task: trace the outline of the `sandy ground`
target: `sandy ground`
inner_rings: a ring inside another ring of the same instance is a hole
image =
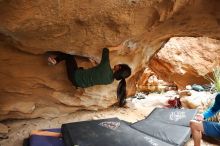
[[[51,119],[40,119],[42,118],[27,120],[12,120],[3,122],[3,124],[5,124],[10,128],[9,135],[8,133],[9,138],[0,141],[0,146],[22,146],[23,140],[24,138],[28,137],[31,131],[31,130],[44,129],[61,127],[62,124],[65,123],[80,121],[89,120],[101,119],[106,118],[117,117],[122,120],[124,120],[130,122],[135,122],[145,118],[155,107],[161,107],[165,105],[167,100],[171,95],[166,94],[160,95],[162,94],[152,94],[147,96],[146,95],[146,99],[139,99],[135,98],[128,100],[128,108],[119,108],[115,106],[105,110],[99,111],[81,111],[64,116]],[[202,141],[202,146],[216,146],[218,145],[213,145],[206,142]],[[184,146],[193,146],[193,141],[191,140]]]

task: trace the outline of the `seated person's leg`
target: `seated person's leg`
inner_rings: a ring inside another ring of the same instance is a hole
[[[190,122],[190,126],[192,134],[192,135],[194,142],[194,146],[200,146],[201,141],[202,137],[202,133],[204,130],[202,122],[197,121],[195,120],[191,120]]]

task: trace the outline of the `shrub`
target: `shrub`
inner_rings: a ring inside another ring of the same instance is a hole
[[[220,92],[220,66],[217,66],[213,69],[212,73],[212,77],[208,76],[208,75],[204,77],[209,81],[210,81],[213,86],[213,90],[216,92]]]

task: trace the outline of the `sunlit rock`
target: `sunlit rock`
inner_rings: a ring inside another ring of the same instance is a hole
[[[213,39],[205,37],[200,37],[196,38],[192,37],[174,37],[169,40],[161,49],[150,61],[150,66],[156,74],[163,79],[167,81],[172,81],[181,88],[185,88],[186,85],[199,84],[204,84],[209,83],[207,79],[203,76],[211,75],[213,70],[220,61],[219,55],[220,53],[220,41]]]

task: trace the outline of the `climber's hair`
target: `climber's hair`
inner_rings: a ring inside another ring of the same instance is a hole
[[[125,78],[129,77],[131,74],[131,68],[126,64],[117,64],[119,65],[119,69],[118,70],[114,72],[114,78],[117,80],[121,80],[118,85],[117,90],[117,98],[119,101],[119,106],[122,107],[126,104],[126,100],[125,100],[127,95],[126,92],[126,83]]]

